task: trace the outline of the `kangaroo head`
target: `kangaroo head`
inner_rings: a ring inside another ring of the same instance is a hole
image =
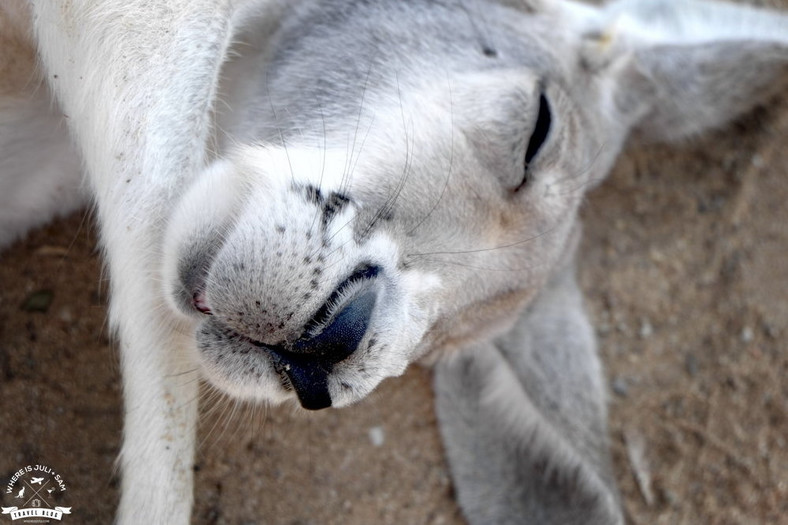
[[[644,1],[617,3],[603,10],[569,2],[526,2],[515,6],[479,1],[330,1],[285,8],[262,53],[241,53],[220,126],[226,133],[218,159],[185,191],[167,227],[164,271],[167,296],[194,324],[197,351],[209,380],[236,396],[277,401],[297,397],[305,409],[347,405],[365,396],[385,377],[401,374],[408,364],[431,350],[448,350],[505,332],[563,259],[573,254],[577,211],[586,190],[604,178],[629,134],[659,139],[676,139],[724,122],[756,103],[750,94],[766,92],[786,58],[785,40],[758,41],[765,34],[780,35],[779,22],[749,34],[717,35],[713,23],[701,34],[692,28],[709,20],[703,3],[675,2],[671,12],[664,3]],[[756,22],[759,12],[747,10]]]

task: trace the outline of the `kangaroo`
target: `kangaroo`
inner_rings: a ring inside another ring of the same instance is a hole
[[[232,396],[272,403],[295,401],[308,410],[349,406],[418,359],[434,358],[437,411],[460,506],[470,523],[622,524],[623,520],[608,453],[604,380],[594,338],[574,272],[580,229],[576,214],[587,190],[603,180],[627,140],[676,141],[724,124],[784,88],[788,56],[788,15],[705,0],[622,0],[600,7],[569,1],[391,0],[277,1],[273,0],[75,1],[65,4],[47,1],[10,2],[1,15],[13,52],[33,41],[41,69],[28,71],[27,82],[2,81],[0,144],[0,243],[6,244],[51,217],[93,200],[111,282],[110,320],[120,344],[126,407],[118,523],[189,523],[198,374]],[[0,66],[20,76],[19,63],[6,59]],[[42,144],[59,159],[40,154]],[[67,153],[72,139],[80,156]],[[83,165],[87,185],[78,184]]]

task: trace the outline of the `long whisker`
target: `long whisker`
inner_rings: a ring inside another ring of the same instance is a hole
[[[411,150],[411,144],[408,132],[408,123],[405,114],[400,84],[398,75],[396,77],[397,90],[400,106],[400,113],[405,141],[405,163],[401,177],[399,179],[394,191],[378,210],[367,225],[362,233],[362,238],[367,236],[372,229],[382,217],[389,216],[394,206],[406,184],[411,170],[411,164],[413,160],[413,154]]]
[[[327,150],[327,135],[325,117],[322,105],[320,107],[320,112],[322,128],[322,136],[323,140],[320,178],[318,182],[318,191],[322,191],[322,186],[325,173]],[[308,230],[309,232],[313,232],[315,224],[321,213],[320,207],[316,207],[312,222]]]
[[[286,142],[282,128],[279,124],[279,117],[275,107],[273,103],[273,99],[269,96],[266,98],[268,99],[269,107],[272,113],[274,120],[277,124],[276,129],[287,159],[289,167],[291,178],[291,182],[295,182],[295,175]],[[266,76],[266,84],[268,85],[269,78]]]
[[[434,212],[442,200],[445,194],[449,184],[453,169],[455,140],[454,131],[454,109],[451,85],[450,80],[448,85],[449,93],[450,125],[450,143],[449,164],[444,184],[437,199],[429,210],[422,218],[407,234],[412,234],[427,221],[427,220]]]
[[[447,265],[470,269],[479,271],[492,272],[517,273],[530,272],[546,268],[551,268],[551,264],[542,264],[532,265],[514,268],[494,267],[477,265],[459,262],[460,261],[450,260],[428,256],[424,260],[429,261],[443,265]]]
[[[562,178],[557,181],[558,184],[577,179],[583,176],[593,169],[606,145],[606,143],[602,143],[596,152],[591,158],[586,166],[579,171],[575,173]],[[588,186],[600,181],[596,179],[591,179],[583,183],[562,193],[564,195],[573,193]]]
[[[374,63],[374,59],[369,65],[362,88],[361,98],[358,111],[356,124],[349,154],[346,160],[345,172],[343,174],[343,180],[340,189],[342,193],[346,192],[351,180],[351,175],[360,156],[361,148],[357,154],[355,163],[353,158],[363,115],[363,110],[372,69]],[[364,141],[367,141],[365,135]]]
[[[522,240],[502,245],[484,248],[465,250],[438,251],[430,252],[410,253],[409,256],[414,257],[437,255],[453,255],[477,253],[506,249],[519,246],[526,244],[551,233],[556,229],[558,225],[555,225],[547,230]]]

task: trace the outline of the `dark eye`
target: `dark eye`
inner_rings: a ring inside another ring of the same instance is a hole
[[[527,147],[525,158],[525,177],[523,183],[527,182],[529,167],[533,160],[536,156],[545,142],[548,136],[551,127],[552,117],[548,102],[544,94],[540,94],[538,114],[536,122]]]

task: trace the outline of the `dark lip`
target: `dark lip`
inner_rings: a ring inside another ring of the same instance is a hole
[[[373,283],[381,268],[375,265],[364,263],[358,266],[335,290],[307,324],[301,336],[292,343],[267,344],[237,332],[214,317],[209,322],[217,327],[223,335],[238,344],[249,345],[263,351],[270,362],[274,371],[280,378],[280,383],[285,391],[296,391],[303,408],[314,410],[331,407],[331,398],[328,391],[328,379],[335,365],[350,356],[355,351],[367,332],[378,293]],[[339,299],[351,287],[358,288],[339,303]]]
[[[323,304],[306,324],[305,329],[299,340],[300,341],[313,338],[318,335],[322,329],[327,326],[340,311],[355,298],[355,295],[346,299],[342,304],[338,304],[339,297],[346,292],[348,288],[364,281],[371,281],[375,279],[381,271],[380,267],[371,263],[364,262],[358,265],[349,276],[340,283]],[[298,340],[294,345],[298,346]]]
[[[317,335],[305,341],[298,340],[293,346],[293,350],[285,350],[277,348],[266,348],[276,363],[284,364],[283,369],[303,408],[310,410],[317,410],[330,407],[333,403],[329,390],[329,378],[336,364],[345,360],[356,351],[367,333],[379,292],[371,285],[364,287],[350,299],[344,303],[341,309],[327,326]]]

